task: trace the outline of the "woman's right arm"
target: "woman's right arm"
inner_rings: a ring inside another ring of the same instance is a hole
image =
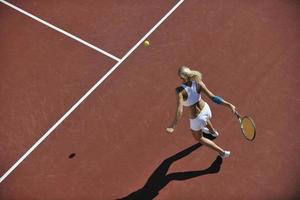
[[[203,90],[203,91],[213,102],[217,104],[224,105],[230,108],[234,114],[236,111],[236,107],[232,104],[231,103],[226,101],[220,97],[215,95],[207,88],[205,84],[201,81],[200,83],[199,81],[199,84]]]

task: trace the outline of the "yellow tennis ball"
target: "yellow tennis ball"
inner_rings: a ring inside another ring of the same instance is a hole
[[[150,42],[147,40],[144,41],[144,46],[146,46],[146,47],[150,45]]]

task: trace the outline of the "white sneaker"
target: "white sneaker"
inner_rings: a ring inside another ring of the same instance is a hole
[[[222,159],[226,158],[230,156],[230,151],[227,151],[225,150],[223,155],[220,154],[220,155]]]
[[[219,133],[217,131],[211,132],[210,131],[207,127],[203,127],[205,128],[202,128],[202,132],[206,134],[209,134],[215,137],[219,136]]]

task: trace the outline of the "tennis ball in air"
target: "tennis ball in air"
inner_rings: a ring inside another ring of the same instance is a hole
[[[146,47],[150,45],[150,42],[147,40],[144,41],[144,46]]]

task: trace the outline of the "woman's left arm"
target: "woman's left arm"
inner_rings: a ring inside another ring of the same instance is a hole
[[[177,96],[177,108],[176,110],[174,119],[170,126],[165,130],[169,133],[175,132],[174,131],[182,115],[183,109],[183,96],[181,92],[176,92]]]

